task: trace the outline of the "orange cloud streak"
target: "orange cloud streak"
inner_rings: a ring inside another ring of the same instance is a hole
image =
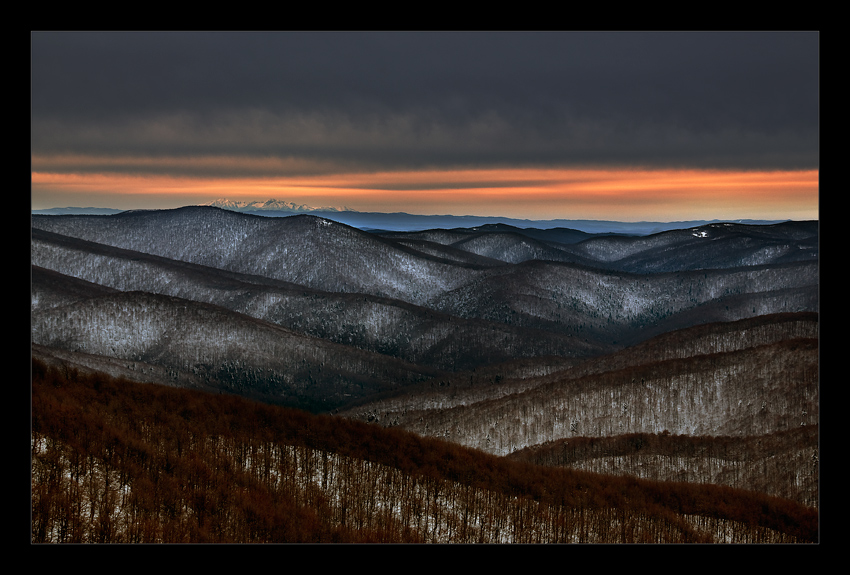
[[[77,204],[54,204],[60,198],[88,197],[106,207],[174,207],[188,203],[205,203],[221,197],[248,201],[272,198],[314,205],[344,205],[363,211],[406,211],[411,213],[496,215],[535,219],[574,218],[636,220],[771,218],[814,219],[818,217],[818,171],[772,172],[747,172],[691,170],[496,169],[363,173],[261,178],[205,178],[144,175],[60,173],[32,172],[33,208]],[[54,205],[38,206],[49,197]],[[141,205],[117,205],[131,200]]]

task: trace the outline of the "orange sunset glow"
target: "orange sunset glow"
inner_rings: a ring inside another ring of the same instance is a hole
[[[818,219],[818,171],[763,171],[592,169],[491,169],[483,170],[402,171],[280,177],[203,178],[190,176],[58,173],[32,172],[33,210],[96,200],[99,204],[122,209],[168,208],[193,203],[206,203],[219,198],[250,201],[272,198],[311,205],[346,207],[360,211],[507,216],[529,219],[579,218],[584,219],[619,219],[623,221],[762,217],[798,219]]]
[[[530,220],[682,221],[701,220],[813,220],[819,216],[819,39],[815,32],[532,32],[192,33],[38,32],[32,42],[31,201],[33,210],[92,208],[99,210],[167,209],[226,200],[250,203],[272,200],[313,208],[422,215],[461,215]]]

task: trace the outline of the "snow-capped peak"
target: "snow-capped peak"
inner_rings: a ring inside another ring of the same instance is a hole
[[[217,207],[224,209],[239,211],[266,210],[297,212],[328,211],[351,211],[350,208],[324,207],[314,207],[303,204],[299,205],[292,202],[287,202],[274,199],[270,199],[265,201],[256,201],[248,202],[231,200],[223,198],[202,205]]]

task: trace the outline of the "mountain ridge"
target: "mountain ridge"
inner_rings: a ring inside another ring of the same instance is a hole
[[[563,219],[536,220],[496,216],[417,214],[402,212],[362,212],[346,207],[314,207],[271,199],[266,201],[243,202],[220,199],[198,205],[217,207],[242,213],[274,217],[284,217],[299,213],[308,213],[323,217],[361,229],[372,231],[421,231],[438,228],[448,228],[506,225],[522,228],[566,228],[592,234],[608,234],[647,235],[663,231],[693,227],[714,223],[727,222],[731,220],[699,220],[664,222],[622,222],[611,220]],[[31,210],[31,214],[44,215],[92,215],[115,214],[130,210],[122,210],[110,208],[97,208],[58,207],[54,208]],[[737,219],[732,222],[750,225],[768,225],[792,220]]]

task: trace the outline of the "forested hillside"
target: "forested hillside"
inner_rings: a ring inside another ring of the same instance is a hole
[[[819,425],[808,425],[764,435],[746,436],[699,436],[637,433],[603,437],[579,437],[554,441],[513,452],[507,457],[543,465],[559,466],[605,474],[631,476],[654,480],[723,485],[764,493],[792,500],[813,508],[819,508]]]
[[[537,230],[506,226],[372,233],[312,215],[270,218],[199,206],[98,216],[32,216],[31,335],[33,366],[33,538],[39,541],[392,541],[465,542],[816,541],[819,503],[819,246],[817,221],[771,225],[713,224],[641,236],[597,235],[565,229]]]
[[[403,394],[388,394],[343,411],[343,415],[445,439],[495,454],[524,458],[540,463],[658,479],[718,483],[789,497],[816,507],[818,498],[819,406],[818,327],[817,314],[780,314],[671,332],[616,353],[553,369],[545,374],[522,373],[512,377],[507,370],[460,374],[436,386],[432,383],[412,387]],[[657,447],[656,451],[640,448],[645,445]],[[631,441],[640,436],[638,447]],[[596,448],[576,448],[588,444]]]
[[[52,308],[32,315],[32,341],[36,344],[122,359],[130,363],[154,364],[168,368],[171,384],[228,391],[273,402],[317,410],[332,409],[347,402],[349,397],[357,397],[433,377],[438,371],[301,334],[218,307],[183,299],[140,292],[119,292],[85,300],[72,305]]]
[[[470,543],[631,542],[817,542],[817,512],[789,501],[717,486],[651,482],[512,462],[448,443],[335,417],[317,416],[222,395],[116,380],[101,374],[54,368],[33,360],[32,371],[32,542],[466,542]]]

